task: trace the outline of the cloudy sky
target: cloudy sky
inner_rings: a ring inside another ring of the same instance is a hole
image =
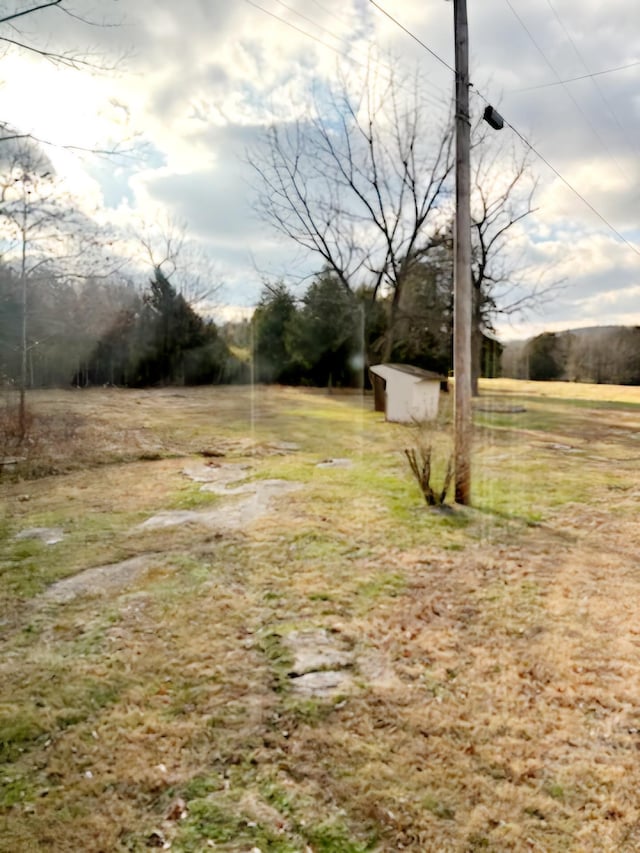
[[[453,4],[444,0],[379,1],[422,45],[366,0],[67,0],[0,26],[5,46],[0,75],[0,121],[56,144],[92,148],[121,144],[135,155],[110,161],[55,147],[47,149],[57,171],[95,214],[131,235],[145,223],[185,222],[191,238],[205,249],[225,286],[220,298],[230,308],[255,304],[263,277],[291,276],[291,281],[314,268],[314,262],[278,237],[254,214],[254,177],[244,159],[268,125],[303,117],[314,88],[331,86],[337,75],[361,73],[369,61],[388,69],[389,60],[404,74],[419,68],[434,121],[448,111],[453,84]],[[640,323],[640,23],[635,2],[616,0],[469,0],[472,84],[535,149],[530,161],[539,181],[534,212],[516,237],[514,249],[531,276],[564,283],[538,311],[499,322],[500,335],[510,339],[534,332],[605,323]],[[5,39],[62,54],[81,56],[104,70],[53,63]],[[2,2],[3,15],[41,5],[43,0]],[[508,127],[502,131],[506,145],[525,150],[525,143]]]

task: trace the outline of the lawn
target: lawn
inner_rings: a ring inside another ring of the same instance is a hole
[[[4,511],[0,524],[0,851],[143,851],[147,850],[330,853],[357,851],[632,851],[640,849],[640,662],[638,516],[640,496],[640,389],[486,380],[474,414],[473,507],[427,509],[402,451],[422,441],[433,445],[437,479],[442,477],[451,448],[447,398],[439,422],[425,430],[386,424],[368,397],[278,387],[33,392],[34,439],[17,468],[4,466],[0,487]],[[316,662],[301,673],[300,642],[315,643]],[[59,541],[15,537],[38,528],[60,531]]]

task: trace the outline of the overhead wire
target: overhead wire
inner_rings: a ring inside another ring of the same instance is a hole
[[[601,146],[615,164],[622,175],[627,180],[631,180],[629,175],[612,152],[607,143],[602,137],[597,129],[585,112],[566,84],[562,83],[563,89]],[[515,9],[510,0],[505,0],[505,2],[547,65],[551,70],[559,82],[561,78],[559,73],[529,29],[523,19]]]
[[[267,15],[284,24],[301,34],[313,40],[326,48],[348,60],[352,61],[349,56],[326,42],[274,13],[260,5],[254,0],[245,0],[245,2]]]
[[[527,147],[537,157],[549,168],[564,185],[592,211],[620,240],[636,254],[640,257],[640,249],[628,240],[602,213],[577,190],[544,155],[539,152],[534,146],[515,126],[502,116],[503,122]],[[474,90],[487,106],[490,104],[489,100],[473,85]]]
[[[548,159],[541,154],[517,128],[503,117],[504,122],[511,130],[556,176],[567,188],[607,226],[612,233],[636,254],[640,257],[640,250],[632,243],[589,201],[572,185]],[[319,38],[258,4],[253,0],[245,0],[248,4],[291,28],[306,37],[310,38],[328,49],[355,64],[363,66],[362,63]],[[369,2],[445,67],[455,75],[455,69],[438,54],[382,7],[374,0],[369,0]],[[470,84],[473,89],[482,99],[489,106],[489,101],[474,85]],[[508,0],[505,0],[518,19],[519,17]],[[557,76],[555,69],[545,56],[545,60]],[[336,35],[332,37],[339,39]]]
[[[341,20],[344,23],[351,24],[344,15],[339,15],[334,12],[317,0],[311,0],[314,4],[317,7],[326,14],[331,17],[335,17],[337,20]]]
[[[370,3],[378,10],[409,36],[441,64],[455,75],[455,69],[436,52],[401,23],[392,15],[376,2],[376,0],[369,0]]]
[[[607,227],[614,234],[629,248],[640,257],[640,249],[632,243],[590,202],[556,169],[548,159],[541,154],[517,128],[503,117],[503,121],[520,140],[555,174],[557,178],[599,218]],[[392,16],[379,6],[376,0],[369,0],[369,2],[381,11],[388,17],[396,23],[398,27],[419,43],[433,56],[455,74],[455,70],[439,56]],[[481,97],[485,104],[490,105],[489,101],[478,88],[470,84],[476,93]]]
[[[631,143],[625,130],[608,98],[606,97],[595,76],[591,76],[590,79],[593,86],[605,107],[621,132],[633,157],[633,151]],[[552,12],[556,20],[561,27],[565,35],[571,44],[576,55],[587,73],[590,73],[590,69],[587,64],[573,37],[551,1],[552,0],[546,0],[547,4]],[[635,152],[640,155],[640,149],[636,142],[635,147]]]
[[[253,0],[245,0],[248,4],[304,36],[309,38],[355,65],[366,68],[366,64],[352,55],[346,53],[315,35],[303,29],[292,22],[278,15],[274,12],[262,6]],[[348,44],[345,40],[328,29],[297,12],[281,0],[275,0],[281,5],[328,33],[338,41]],[[451,103],[451,98],[437,97],[427,92],[424,96],[433,106],[442,107],[449,107]],[[392,73],[393,69],[389,65],[378,60],[379,64]]]
[[[295,9],[283,0],[275,0],[279,5],[301,18],[308,23],[322,31],[329,34],[333,38],[346,44],[351,46],[349,42],[341,36],[336,35],[333,31],[322,25]],[[449,106],[451,98],[445,102],[445,98],[437,98],[429,92],[428,98],[432,103],[436,103],[440,106]],[[375,61],[390,73],[390,78],[393,74],[393,68],[387,62],[383,62],[379,58]],[[362,53],[362,48],[355,48],[361,51]],[[359,64],[364,66],[364,62]]]
[[[563,79],[521,88],[510,90],[508,94],[524,93],[536,90],[553,87],[564,84],[610,74],[636,67],[640,65],[640,59],[624,65]]]

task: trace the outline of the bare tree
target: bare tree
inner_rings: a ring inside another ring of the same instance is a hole
[[[550,277],[548,268],[534,267],[523,258],[516,256],[513,251],[514,235],[518,225],[535,212],[533,202],[538,182],[532,170],[528,152],[513,147],[509,150],[502,141],[485,132],[482,125],[477,125],[474,134],[472,173],[472,273],[473,295],[472,370],[473,392],[477,395],[484,333],[493,332],[495,318],[500,315],[512,315],[538,306],[563,283]]]
[[[477,395],[479,378],[481,371],[483,341],[486,333],[493,331],[493,321],[497,313],[516,311],[519,305],[509,302],[509,294],[517,292],[512,260],[507,250],[515,225],[533,212],[532,203],[537,181],[531,179],[526,153],[520,157],[513,150],[510,157],[505,157],[505,150],[484,134],[482,128],[477,126],[472,169],[472,358],[472,394]]]
[[[95,51],[57,50],[51,47],[47,40],[39,43],[37,38],[19,29],[25,18],[36,15],[40,16],[48,10],[53,14],[75,20],[92,27],[116,26],[117,24],[108,22],[105,18],[98,20],[85,17],[73,7],[73,3],[68,0],[45,0],[41,2],[35,2],[25,8],[19,3],[13,2],[14,10],[5,12],[0,19],[0,42],[8,49],[15,48],[46,60],[55,65],[77,69],[82,68],[94,71],[103,71],[108,67],[112,70],[118,62],[113,63],[109,66],[104,57]]]
[[[119,25],[104,19],[98,20],[85,17],[75,10],[72,3],[67,0],[50,0],[36,1],[26,7],[14,0],[12,10],[5,9],[0,21],[0,44],[5,51],[16,50],[47,62],[55,66],[93,73],[113,72],[121,62],[123,57],[109,60],[102,54],[94,50],[58,49],[50,45],[48,37],[37,36],[21,28],[27,18],[29,22],[33,16],[46,20],[47,15],[65,16],[90,27],[109,27]],[[49,140],[43,139],[14,126],[12,122],[6,119],[0,119],[0,142],[30,139],[42,145],[50,145]],[[132,155],[131,145],[125,142],[119,142],[113,146],[97,146],[90,148],[75,145],[71,143],[60,146],[67,149],[107,156],[119,155],[124,157]],[[41,32],[46,34],[47,28],[42,26]]]
[[[323,99],[315,97],[311,117],[267,129],[263,146],[248,156],[258,180],[257,212],[272,228],[318,256],[321,261],[351,291],[364,285],[375,299],[386,295],[389,309],[388,329],[380,357],[387,361],[406,321],[403,294],[435,252],[452,251],[453,196],[452,191],[452,117],[438,123],[432,119],[433,109],[421,98],[421,81],[416,76],[411,87],[394,72],[384,83],[370,73],[357,97],[346,81]],[[513,237],[520,223],[534,212],[533,201],[536,184],[526,153],[506,149],[505,141],[485,132],[481,120],[472,130],[472,214],[474,309],[474,375],[477,386],[483,333],[492,330],[494,317],[533,307],[557,284],[543,284],[548,278],[513,254]]]
[[[40,340],[33,340],[30,334],[29,291],[40,283],[59,277],[68,279],[92,274],[92,261],[99,253],[97,236],[93,227],[58,181],[47,158],[30,142],[22,142],[16,146],[0,175],[0,219],[3,225],[4,251],[2,259],[4,266],[13,271],[20,284],[19,314],[20,324],[18,347],[20,353],[18,425],[20,438],[24,440],[26,428],[25,396],[29,381],[29,361],[32,350],[40,344]]]
[[[159,270],[175,289],[196,312],[203,314],[211,313],[217,304],[216,298],[223,286],[219,272],[216,268],[214,262],[204,249],[188,237],[188,229],[186,223],[168,217],[164,222],[156,222],[144,225],[138,237],[145,259],[149,261],[154,270]]]
[[[273,125],[266,133],[263,149],[249,153],[249,161],[259,180],[258,213],[277,231],[321,257],[323,266],[335,275],[345,288],[353,291],[366,284],[374,299],[383,294],[389,295],[389,321],[383,356],[387,360],[392,350],[396,316],[402,290],[413,263],[431,245],[441,226],[440,203],[451,192],[452,154],[451,122],[436,123],[422,95],[421,81],[416,77],[410,84],[393,72],[386,81],[369,72],[357,95],[345,79],[338,90],[314,99],[311,117],[283,126]]]

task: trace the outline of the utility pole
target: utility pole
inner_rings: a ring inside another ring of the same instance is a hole
[[[471,328],[472,306],[471,263],[470,170],[470,125],[469,102],[468,31],[466,0],[453,0],[454,7],[455,55],[455,88],[456,184],[455,252],[454,267],[454,360],[455,395],[454,404],[454,442],[455,498],[457,503],[468,505],[471,499],[472,392],[471,371]]]

